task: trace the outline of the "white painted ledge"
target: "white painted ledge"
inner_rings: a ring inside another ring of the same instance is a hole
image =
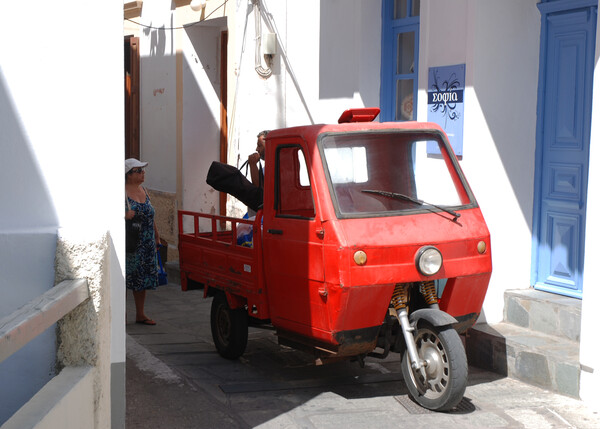
[[[74,429],[91,428],[95,427],[94,418],[94,368],[87,366],[81,367],[69,367],[65,368],[49,382],[29,401],[6,422],[0,428],[1,429]]]

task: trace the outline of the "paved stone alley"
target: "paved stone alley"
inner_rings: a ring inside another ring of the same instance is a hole
[[[126,425],[127,429],[148,428],[323,428],[456,428],[600,428],[600,415],[590,410],[579,400],[551,393],[471,366],[465,398],[453,412],[437,413],[426,410],[415,404],[409,397],[401,375],[399,357],[392,354],[384,360],[368,358],[364,369],[355,362],[340,362],[317,367],[309,355],[278,345],[276,336],[269,330],[250,329],[248,346],[243,357],[232,362],[221,358],[214,348],[210,328],[210,299],[202,299],[202,291],[182,292],[177,284],[169,284],[147,294],[146,313],[157,322],[157,326],[134,324],[134,309],[131,294],[127,295],[127,410]]]

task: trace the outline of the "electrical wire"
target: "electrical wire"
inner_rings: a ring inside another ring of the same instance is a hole
[[[185,29],[201,23],[206,20],[214,13],[225,5],[229,0],[223,0],[225,1],[202,19],[198,21],[178,27],[157,27],[140,23],[129,18],[125,18],[125,20],[142,27],[150,29],[163,30],[174,30]]]
[[[283,44],[278,44],[278,47],[281,51],[281,57],[285,64],[292,81],[308,116],[311,124],[315,125],[315,122],[301,88],[292,66],[291,62]],[[269,11],[265,0],[262,0],[262,11],[264,14],[264,19],[270,31],[276,33],[278,40],[282,40],[280,31],[279,31],[275,22],[272,17],[272,15]]]
[[[260,8],[259,3],[260,0],[253,0],[254,5],[253,3],[255,22],[255,39],[256,37],[255,46],[255,70],[259,76],[265,79],[269,78],[272,74],[272,71],[270,67],[264,68],[262,65],[261,56],[262,32],[261,18],[259,8]]]

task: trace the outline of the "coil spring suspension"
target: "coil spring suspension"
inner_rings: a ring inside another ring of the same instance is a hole
[[[407,284],[402,284],[398,283],[400,284],[396,284],[391,300],[391,302],[395,310],[398,311],[402,309],[408,309],[408,291],[409,289]]]
[[[436,290],[434,281],[429,281],[421,283],[420,287],[420,291],[428,305],[438,304],[438,299],[436,295]]]
[[[408,315],[408,310],[409,292],[411,283],[396,284],[391,301],[393,308],[389,308],[389,313],[397,318],[401,329],[409,359],[411,368],[415,371],[419,371],[423,379],[427,381],[427,375],[425,367],[427,362],[420,357],[418,353],[413,333],[416,329],[410,323]]]

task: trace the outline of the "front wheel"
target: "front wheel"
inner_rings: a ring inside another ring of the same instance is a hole
[[[243,309],[231,309],[224,293],[217,293],[213,299],[211,307],[211,329],[213,340],[219,354],[223,357],[229,359],[236,359],[243,354],[247,345],[248,335],[248,325],[247,312]]]
[[[421,360],[425,362],[425,376],[420,369],[413,369],[406,351],[402,359],[402,371],[405,382],[412,397],[422,406],[430,410],[439,411],[449,410],[455,407],[462,399],[466,388],[468,372],[468,367],[466,355],[463,345],[457,332],[449,326],[443,327],[435,327],[426,322],[422,322],[415,334],[415,341],[418,355]]]

